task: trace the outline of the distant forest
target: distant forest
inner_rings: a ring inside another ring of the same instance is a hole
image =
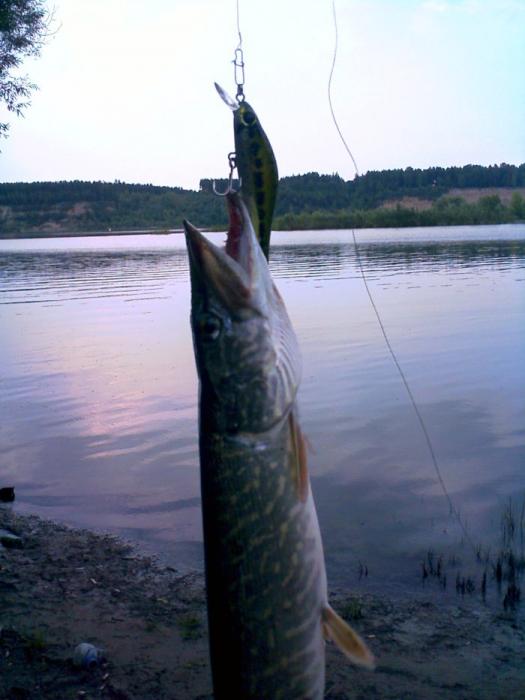
[[[475,201],[467,201],[456,190],[495,188],[525,188],[525,164],[515,165],[502,164],[490,166],[468,165],[461,167],[372,171],[347,182],[336,174],[328,175],[313,173],[281,178],[274,224],[276,229],[371,227],[492,223],[525,221],[525,198],[517,190],[504,203],[497,193],[483,194]],[[180,228],[183,217],[204,228],[224,228],[227,222],[223,200],[212,192],[212,179],[201,179],[199,192],[180,188],[136,184],[74,181],[68,182],[12,183],[0,184],[0,235],[4,236],[35,232],[50,233],[65,231],[108,231],[149,229],[164,230]],[[226,182],[218,179],[217,186],[221,190]],[[448,194],[455,189],[454,197]]]

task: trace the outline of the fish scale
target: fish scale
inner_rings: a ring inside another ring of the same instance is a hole
[[[217,697],[248,697],[271,698],[273,689],[280,688],[288,698],[323,697],[319,690],[324,684],[324,643],[321,625],[321,612],[326,596],[326,584],[316,515],[311,498],[299,506],[289,464],[292,458],[288,428],[285,422],[266,447],[255,449],[247,442],[235,440],[210,440],[204,434],[200,443],[202,465],[214,464],[214,476],[206,465],[202,474],[204,527],[209,608],[211,656],[214,662],[214,688]],[[306,688],[304,684],[312,670],[309,665],[317,660],[319,669]],[[268,647],[268,630],[272,633],[272,647]],[[256,682],[262,665],[265,677]],[[255,689],[248,691],[249,683],[255,683]],[[310,654],[312,658],[306,666],[304,661]],[[253,478],[258,471],[264,478]],[[265,625],[269,620],[276,620],[275,624]],[[270,462],[279,466],[269,469]],[[273,503],[269,514],[268,503]]]

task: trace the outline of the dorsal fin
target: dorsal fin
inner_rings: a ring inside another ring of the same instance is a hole
[[[307,466],[307,444],[298,422],[294,409],[289,413],[289,422],[292,448],[291,465],[293,472],[293,476],[296,486],[298,498],[303,502],[307,500],[309,488],[309,478]]]
[[[323,609],[322,618],[323,627],[325,638],[334,641],[341,651],[354,663],[372,670],[375,668],[375,659],[364,640],[328,605]]]

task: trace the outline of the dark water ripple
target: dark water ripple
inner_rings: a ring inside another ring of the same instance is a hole
[[[178,236],[173,236],[173,246],[156,250],[125,250],[126,241],[122,240],[123,250],[57,251],[11,249],[2,253],[6,261],[1,270],[0,304],[72,301],[105,296],[140,298],[157,293],[168,283],[188,279],[187,255]],[[377,241],[372,243],[359,241],[359,255],[364,269],[375,279],[395,278],[406,274],[415,275],[431,271],[436,273],[446,271],[451,275],[480,275],[487,269],[509,267],[518,271],[523,269],[523,240],[470,242],[394,242]],[[281,234],[272,251],[271,267],[275,278],[316,280],[359,277],[354,246],[348,234],[344,243],[314,243],[289,245],[283,242],[288,234]],[[224,237],[220,234],[213,237],[219,242]]]

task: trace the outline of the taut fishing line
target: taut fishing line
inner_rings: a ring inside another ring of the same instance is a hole
[[[236,0],[236,15],[237,31],[239,39],[239,43],[238,44],[237,49],[241,49],[242,47],[242,36],[240,28],[240,19],[239,4],[239,0]]]
[[[355,232],[352,227],[352,234],[356,258],[366,291],[388,349],[402,381],[423,434],[439,484],[448,503],[451,514],[456,518],[465,539],[475,552],[477,550],[449,494],[440,469],[430,435],[404,372],[389,339],[378,309],[368,284],[358,247]],[[335,0],[332,0],[332,6],[335,34],[335,40],[333,58],[328,81],[328,98],[331,115],[338,134],[353,164],[357,176],[359,176],[359,169],[355,159],[343,135],[337,120],[333,106],[331,92],[333,75],[337,57],[338,45],[338,27]]]
[[[234,52],[234,58],[233,62],[234,66],[234,77],[237,87],[236,99],[240,101],[244,100],[244,93],[243,88],[245,79],[244,66],[244,60],[242,44],[242,36],[240,26],[240,21],[239,0],[236,0],[236,19],[238,38],[239,39],[238,44]]]

